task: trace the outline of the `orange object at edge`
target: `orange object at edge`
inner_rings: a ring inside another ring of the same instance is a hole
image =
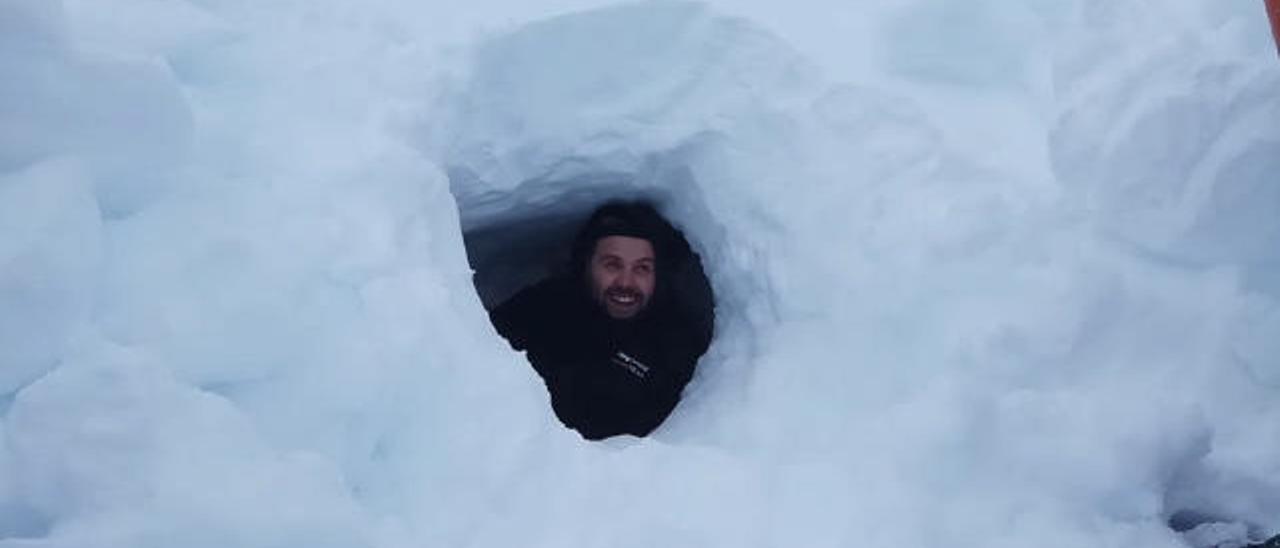
[[[1265,0],[1266,8],[1270,20],[1273,38],[1277,46],[1277,53],[1280,54],[1280,0]]]

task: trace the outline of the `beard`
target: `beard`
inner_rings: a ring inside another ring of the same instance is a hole
[[[593,292],[596,303],[605,314],[614,319],[623,320],[633,319],[642,315],[648,308],[650,297],[641,291],[631,288],[612,286],[600,291]]]

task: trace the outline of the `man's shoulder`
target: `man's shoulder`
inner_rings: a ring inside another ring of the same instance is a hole
[[[533,339],[539,339],[545,336],[550,326],[561,324],[567,320],[566,315],[572,308],[574,293],[571,281],[555,276],[524,288],[489,312],[491,321],[500,334],[506,338],[517,348],[523,348]]]
[[[572,288],[568,280],[560,275],[555,277],[547,278],[525,287],[494,308],[493,313],[503,313],[510,311],[537,309],[560,306],[573,295]]]
[[[659,334],[666,344],[673,344],[700,356],[707,349],[713,334],[714,318],[710,309],[703,310],[694,303],[677,301],[669,301],[653,318],[654,329]]]

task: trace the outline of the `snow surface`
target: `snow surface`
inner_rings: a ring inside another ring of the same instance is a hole
[[[1280,532],[1280,151],[1280,70],[1260,3],[1183,0],[727,2],[712,3],[477,0],[453,7],[396,0],[341,2],[4,0],[0,19],[0,547],[832,546],[1143,547],[1238,543]],[[467,256],[488,302],[545,266],[537,254],[510,251],[547,248],[597,203],[613,195],[654,198],[700,252],[718,298],[716,338],[678,410],[652,438],[586,443],[554,421],[537,375],[489,327]],[[1165,525],[1179,511],[1205,517],[1183,536]]]

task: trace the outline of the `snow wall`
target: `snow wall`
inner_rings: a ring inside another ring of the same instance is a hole
[[[1280,533],[1280,283],[1280,72],[1260,5],[1200,1],[1146,2],[937,2],[727,4],[555,2],[535,7],[489,0],[449,9],[385,0],[362,4],[156,1],[106,7],[83,0],[7,0],[0,9],[0,547],[820,546],[1208,546]],[[540,268],[538,253],[598,203],[612,196],[653,198],[699,250],[717,296],[717,336],[677,412],[650,438],[587,443],[555,422],[535,373],[488,326],[482,304]]]

